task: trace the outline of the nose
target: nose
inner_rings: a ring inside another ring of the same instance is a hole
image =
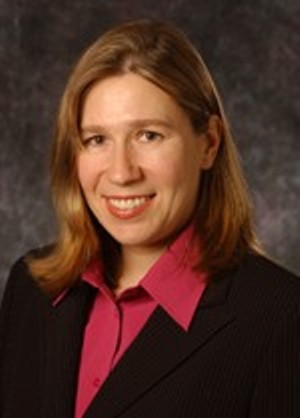
[[[130,144],[122,142],[123,143],[115,143],[111,151],[110,157],[108,163],[108,167],[107,172],[109,180],[113,183],[120,185],[126,185],[137,181],[142,178],[142,172],[140,168],[136,157],[132,149],[130,148]]]

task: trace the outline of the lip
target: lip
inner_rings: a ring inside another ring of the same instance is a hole
[[[105,201],[108,212],[113,216],[119,219],[124,220],[128,220],[136,217],[144,213],[147,209],[153,202],[154,194],[148,195],[136,195],[118,196],[114,195],[104,196]]]

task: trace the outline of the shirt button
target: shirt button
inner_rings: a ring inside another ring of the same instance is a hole
[[[100,379],[99,378],[95,378],[93,382],[93,386],[97,388],[100,386]]]

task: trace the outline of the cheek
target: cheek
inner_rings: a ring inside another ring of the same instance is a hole
[[[186,206],[187,208],[191,205],[195,205],[195,200],[197,196],[200,182],[201,172],[196,163],[190,160],[189,164],[183,163],[177,165],[169,176],[171,186],[176,197],[177,201]]]
[[[77,163],[77,167],[78,179],[81,186],[85,192],[92,188],[94,182],[96,178],[96,165],[90,160],[92,159],[85,155],[80,155],[78,158]]]
[[[158,180],[161,180],[161,183],[169,186],[176,192],[183,192],[188,189],[190,190],[194,189],[196,183],[198,182],[200,171],[195,161],[188,161],[180,156],[176,158],[170,159],[165,159],[163,163],[157,168],[159,175],[157,176]]]
[[[184,150],[180,147],[175,147],[170,149],[170,146],[166,146],[165,149],[161,150],[158,153],[148,154],[142,158],[140,158],[141,165],[145,170],[146,172],[151,173],[162,186],[173,186],[184,178],[184,175],[186,167],[185,160],[181,157]]]
[[[162,161],[158,164],[153,164],[151,167],[151,177],[155,178],[155,182],[158,187],[162,189],[169,189],[173,191],[176,190],[178,183],[181,183],[183,176],[183,172],[182,168],[178,166],[175,161],[166,159],[167,160]]]

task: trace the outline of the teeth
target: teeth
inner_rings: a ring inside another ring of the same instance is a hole
[[[143,205],[147,200],[147,198],[145,197],[138,197],[140,198],[126,199],[109,199],[110,204],[115,207],[119,209],[124,210],[130,209]]]

